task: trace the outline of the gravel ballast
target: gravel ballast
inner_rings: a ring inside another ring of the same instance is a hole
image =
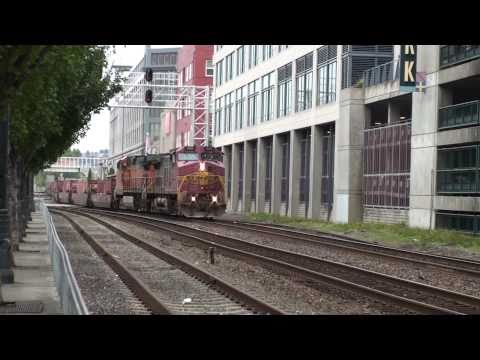
[[[68,254],[75,276],[89,313],[98,315],[115,314],[147,315],[151,313],[142,305],[120,279],[103,260],[99,258],[95,252],[75,230],[66,219],[58,215],[52,214],[56,229],[60,239],[64,245]]]
[[[297,278],[286,272],[280,273],[255,264],[250,264],[243,261],[216,254],[215,259],[215,264],[208,264],[207,255],[205,251],[178,240],[173,240],[166,234],[146,229],[140,226],[103,216],[95,215],[121,229],[151,244],[180,257],[235,285],[247,291],[251,294],[291,314],[373,314],[396,313],[407,313],[407,311],[369,299],[364,296],[317,283],[312,282]]]
[[[315,245],[308,245],[301,241],[297,241],[288,239],[281,239],[270,238],[265,234],[257,233],[253,231],[245,231],[228,228],[210,223],[206,226],[200,223],[190,223],[186,222],[181,224],[195,228],[234,237],[242,240],[257,244],[269,246],[284,250],[289,251],[355,266],[365,269],[394,276],[405,279],[464,293],[474,296],[480,296],[480,278],[444,268],[421,264],[417,264],[375,255],[363,254],[345,249],[334,248],[329,246]]]

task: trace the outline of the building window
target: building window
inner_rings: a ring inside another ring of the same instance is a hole
[[[191,80],[192,78],[193,68],[193,64],[191,63],[186,67],[184,68],[185,74],[184,81],[185,83]]]
[[[225,60],[225,81],[231,80],[233,77],[233,53],[232,53],[226,57]]]
[[[317,96],[317,104],[327,104],[336,100],[336,77],[337,67],[336,65],[337,49],[336,45],[326,45],[317,50],[317,57],[318,61],[317,70],[317,83],[318,87]]]
[[[277,73],[278,83],[278,95],[277,99],[278,103],[277,109],[278,113],[278,117],[284,116],[290,113],[292,108],[292,64],[290,63],[278,69]]]
[[[237,76],[241,74],[245,71],[245,46],[243,45],[239,47],[236,52],[236,72]]]
[[[235,116],[235,130],[237,130],[243,128],[244,124],[245,104],[246,99],[245,98],[246,87],[244,86],[241,88],[236,90]]]
[[[478,213],[464,212],[456,212],[440,210],[436,212],[436,228],[441,228],[471,233],[480,233],[480,216],[478,216]]]
[[[261,120],[266,121],[271,120],[273,117],[273,72],[272,72],[262,77],[262,107]]]
[[[258,93],[259,89],[257,87],[258,82],[257,81],[253,81],[248,84],[248,107],[247,126],[255,126],[256,122],[256,115],[258,111],[257,109],[258,107]]]
[[[273,46],[271,45],[263,45],[263,61],[265,61],[272,57],[273,53]]]
[[[479,182],[480,181],[479,174],[480,170],[479,155],[479,144],[472,145],[439,149],[437,163],[437,193],[447,195],[480,193]]]
[[[302,203],[309,204],[310,174],[310,129],[304,132],[304,137],[300,141],[300,168],[299,191],[299,201]],[[307,205],[304,209],[307,210]]]
[[[257,170],[257,144],[256,142],[252,144],[251,151],[252,156],[251,171],[251,200],[255,201],[256,199],[256,190]]]
[[[224,131],[224,115],[223,117],[224,111],[223,112],[224,106],[224,97],[221,97],[219,100],[219,130],[218,134],[221,135]]]
[[[220,133],[220,101],[221,100],[217,99],[215,101],[215,135],[219,135]]]
[[[261,45],[249,45],[249,69],[255,66],[260,62],[261,56],[260,52],[261,48]]]
[[[289,182],[290,154],[288,137],[285,135],[283,141],[281,145],[282,158],[281,173],[281,191],[280,198],[281,202],[288,203],[289,187]]]
[[[265,201],[270,203],[271,199],[271,195],[272,173],[272,140],[273,139],[269,138],[265,140],[265,159],[266,161],[264,189]],[[269,206],[271,210],[271,203]]]
[[[301,111],[312,108],[312,89],[313,83],[312,79],[313,73],[312,74],[313,62],[313,53],[310,53],[296,60],[296,111]]]
[[[230,93],[224,96],[225,100],[225,122],[224,131],[225,133],[230,132],[231,132],[232,128],[232,114],[233,110],[232,93]]]
[[[223,80],[223,59],[216,64],[215,77],[216,75],[216,83],[215,81],[216,86],[220,86],[222,84]]]
[[[205,69],[205,76],[208,77],[212,77],[214,74],[214,70],[213,63],[212,59],[208,59],[206,60]]]

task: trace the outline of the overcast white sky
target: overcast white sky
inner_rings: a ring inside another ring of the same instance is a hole
[[[84,138],[82,138],[78,144],[74,144],[72,148],[80,149],[81,152],[92,151],[98,151],[102,149],[108,149],[109,145],[109,111],[105,109],[100,112],[100,114],[93,114],[90,125],[90,129]],[[115,53],[110,60],[115,65],[128,65],[132,66],[137,64],[143,56],[144,52],[144,45],[115,45]],[[173,47],[178,47],[182,45],[151,45],[152,48]]]

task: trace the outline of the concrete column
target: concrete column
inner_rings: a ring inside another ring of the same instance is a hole
[[[242,211],[244,213],[249,213],[251,206],[251,191],[252,169],[252,142],[248,141],[244,141],[244,163],[243,161],[244,168],[243,172],[244,176],[243,183],[243,197],[242,204],[243,206]]]
[[[272,141],[272,214],[279,214],[280,210],[281,194],[281,178],[282,162],[285,160],[282,158],[281,143],[281,136],[278,134],[274,134]]]
[[[239,174],[239,144],[232,144],[232,157],[231,170],[232,168],[231,175],[231,186],[232,190],[231,201],[231,207],[234,212],[237,212],[238,198],[239,192],[238,194]]]
[[[232,191],[230,189],[230,199],[226,196],[229,192],[228,187],[228,181],[231,175],[230,173],[231,155],[231,146],[224,146],[223,145],[222,150],[224,154],[224,158],[225,178],[225,194],[227,205],[227,210],[230,211],[232,210],[231,205],[231,195]]]
[[[264,212],[265,202],[265,165],[266,161],[265,142],[264,138],[259,138],[257,145],[257,166],[256,199],[256,212]]]
[[[299,132],[295,130],[290,130],[290,160],[289,183],[289,201],[288,216],[297,216],[297,212],[299,204],[299,180],[301,159],[300,148],[300,137]]]
[[[391,124],[400,120],[400,113],[398,107],[394,102],[389,102],[388,105],[388,124]]]
[[[433,170],[436,169],[436,133],[438,126],[438,110],[440,101],[448,102],[449,100],[447,91],[440,97],[438,84],[433,83],[427,85],[425,92],[412,93],[412,122],[410,188],[410,199],[409,226],[424,228],[434,228],[434,221],[433,198],[435,194],[434,183],[434,174]],[[439,62],[439,48],[436,44],[435,46],[417,46],[417,71],[425,71],[427,74],[437,70]]]
[[[323,131],[321,127],[313,125],[311,128],[310,163],[310,195],[309,193],[310,204],[308,212],[308,218],[316,219],[320,218],[321,198],[321,186],[322,164],[323,157],[322,156],[322,139]]]
[[[364,104],[364,89],[352,88],[341,90],[340,97],[340,113],[339,120],[336,124],[335,139],[335,158],[334,181],[334,201],[333,218],[335,222],[346,223],[361,221],[363,216],[362,193],[363,163],[362,164],[363,133],[365,122],[366,112]]]

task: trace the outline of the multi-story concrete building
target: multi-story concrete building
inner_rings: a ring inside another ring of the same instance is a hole
[[[215,76],[215,96],[214,145],[224,150],[229,211],[262,212],[331,220],[337,222],[372,221],[398,223],[403,222],[412,226],[425,228],[444,227],[476,232],[480,232],[480,114],[480,45],[417,45],[417,91],[405,92],[399,85],[400,45],[216,45],[214,54]]]
[[[166,148],[170,149],[175,144],[169,145],[162,142],[165,132],[162,128],[162,119],[170,123],[171,111],[160,109],[144,109],[127,106],[140,103],[144,106],[145,88],[141,86],[128,88],[122,97],[117,99],[117,105],[125,107],[113,107],[110,113],[110,162],[113,167],[120,158],[129,155],[139,155],[144,154],[147,146],[151,152],[161,152]],[[151,48],[147,47],[143,59],[131,70],[128,83],[141,83],[144,77],[145,68],[153,68],[153,85],[177,85],[177,55],[179,48]]]
[[[179,51],[177,59],[178,81],[178,86],[189,86],[212,87],[214,71],[213,62],[213,45],[184,45]],[[188,108],[195,104],[185,104],[185,109],[177,110],[176,133],[176,146],[181,147],[193,143],[193,133],[195,130],[192,126],[192,122],[200,117],[204,116],[204,110],[192,110]],[[208,114],[209,122],[211,123],[211,118]],[[192,96],[188,101],[194,100]]]

